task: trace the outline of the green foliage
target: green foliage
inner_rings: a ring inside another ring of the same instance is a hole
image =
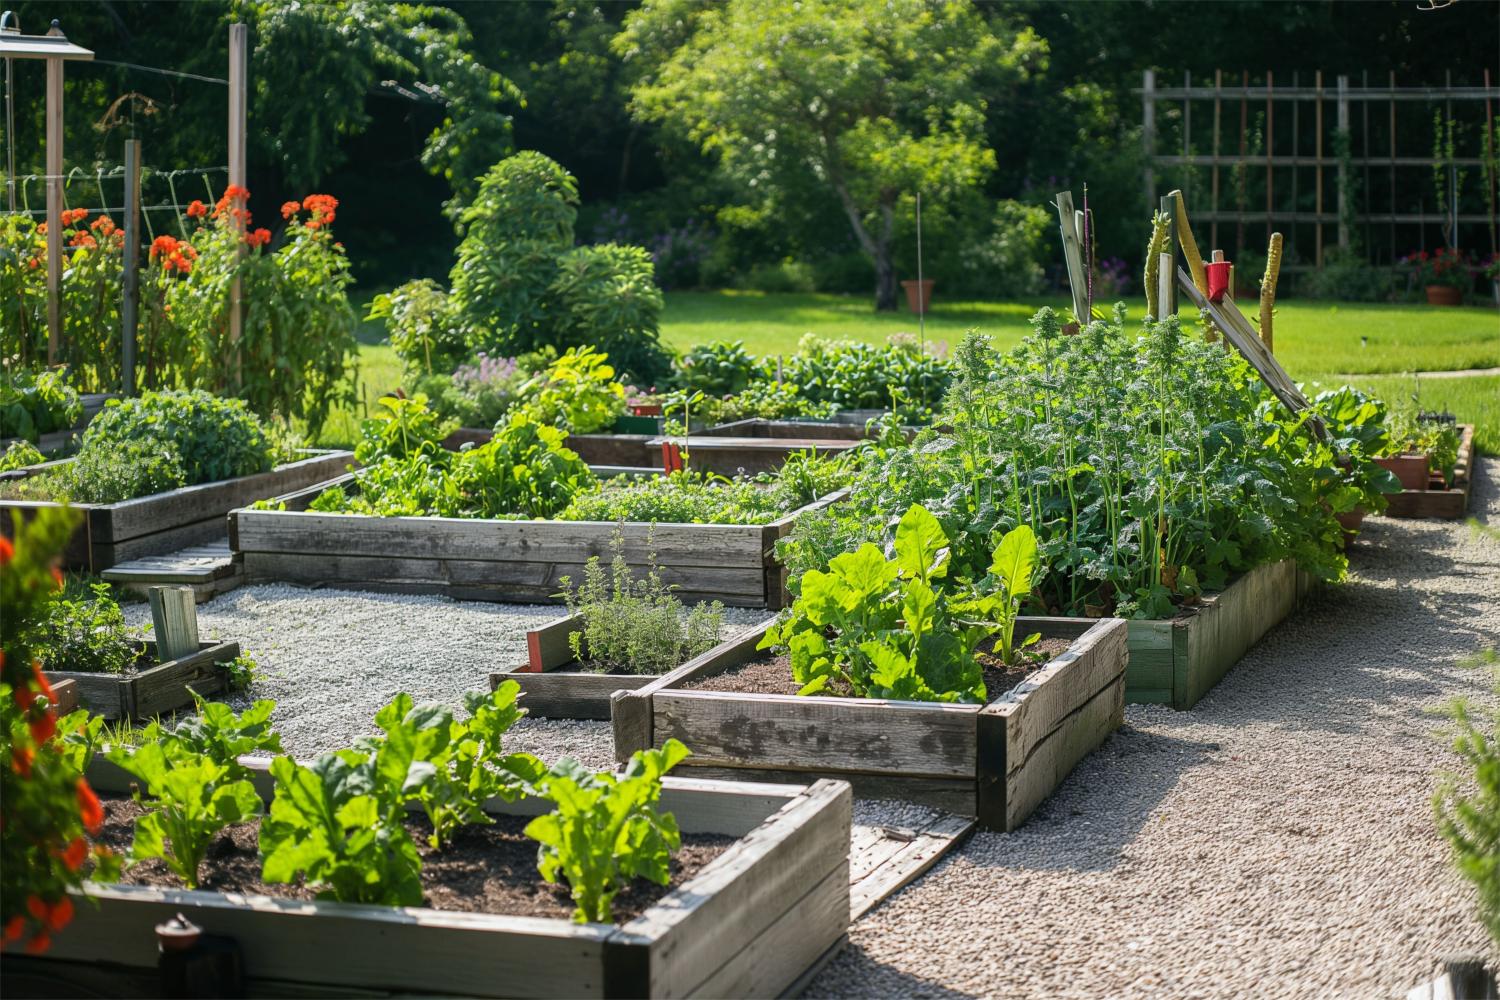
[[[1028,525],[1018,525],[1003,536],[995,550],[988,577],[980,585],[979,590],[984,596],[978,600],[983,610],[993,616],[997,626],[995,650],[1003,663],[1012,664],[1017,661],[1019,650],[1014,643],[1014,629],[1022,602],[1031,595],[1031,582],[1038,567],[1038,551],[1035,535]],[[1036,642],[1041,636],[1038,632],[1023,640],[1021,649]]]
[[[606,354],[588,347],[569,349],[523,387],[522,394],[526,396],[525,411],[538,422],[560,428],[570,433],[586,434],[607,430],[626,409],[624,386],[615,380],[616,371]]]
[[[46,606],[45,614],[35,625],[35,630],[27,637],[38,658],[48,670],[122,674],[132,667],[140,653],[142,632],[127,625],[122,611],[111,595],[109,585],[101,582],[90,585],[89,595],[71,599],[59,592]]]
[[[276,791],[260,830],[263,880],[269,883],[289,883],[301,879],[316,890],[319,899],[398,906],[419,905],[422,899],[419,851],[405,828],[399,783],[395,787],[378,772],[376,755],[345,750],[319,756],[311,766],[301,766],[288,757],[275,757],[270,768]]]
[[[431,279],[420,279],[407,282],[386,293],[375,296],[367,312],[366,320],[384,320],[392,347],[408,373],[423,373],[430,376],[438,372],[451,370],[469,355],[468,339],[462,321],[447,292]]]
[[[465,428],[489,428],[497,424],[511,408],[519,404],[532,387],[532,376],[552,359],[541,351],[516,358],[491,358],[480,352],[472,362],[458,366],[451,375],[433,375],[420,378],[415,383],[415,392],[428,395],[433,411]]]
[[[202,756],[149,741],[136,749],[114,748],[105,756],[144,783],[149,799],[137,791],[135,797],[148,811],[136,820],[130,859],[131,865],[154,859],[161,859],[189,890],[198,887],[198,871],[211,842],[225,827],[255,818],[261,812],[261,802],[250,780],[234,778],[229,767]]]
[[[1456,424],[1440,420],[1422,419],[1422,415],[1406,410],[1399,410],[1387,422],[1389,442],[1381,455],[1424,454],[1428,456],[1432,468],[1442,472],[1446,480],[1452,482],[1461,442],[1461,436]]]
[[[80,503],[112,503],[155,494],[187,485],[187,475],[176,448],[170,441],[128,440],[109,448],[99,447],[81,449],[72,461],[13,483],[0,484],[0,496],[22,499],[41,499]]]
[[[563,167],[539,153],[524,151],[493,166],[483,179],[476,202],[462,216],[465,232],[451,276],[453,305],[470,331],[470,347],[492,354],[513,355],[549,346],[560,348],[597,345],[637,380],[649,383],[668,369],[668,354],[659,346],[657,325],[662,301],[649,257],[641,248],[609,245],[574,248],[573,228],[578,200],[576,181]]]
[[[769,493],[750,481],[703,476],[689,471],[678,471],[664,477],[609,480],[597,491],[580,494],[558,515],[561,520],[617,522],[764,524],[787,512],[779,508]]]
[[[981,668],[974,655],[978,644],[1002,626],[988,619],[1003,607],[1014,625],[1014,601],[1026,593],[1020,588],[1030,574],[1023,538],[1015,536],[995,549],[994,575],[1010,581],[1014,589],[981,595],[949,577],[951,551],[941,525],[927,510],[914,504],[901,518],[894,535],[894,556],[888,559],[872,542],[831,559],[827,572],[809,569],[802,578],[801,592],[788,615],[767,631],[760,648],[788,647],[793,675],[805,696],[846,688],[856,696],[926,701],[984,703],[986,692]]]
[[[782,370],[784,381],[795,386],[802,397],[813,401],[830,403],[839,409],[901,409],[915,418],[938,406],[948,388],[950,377],[949,365],[921,349],[912,337],[893,338],[885,349],[854,341],[829,341],[810,336],[803,339],[797,353],[785,359]]]
[[[755,357],[746,350],[744,340],[730,342],[718,341],[697,345],[683,354],[676,363],[675,381],[679,386],[691,390],[699,390],[710,396],[727,396],[744,392],[759,374],[760,365]]]
[[[186,485],[218,481],[269,471],[281,457],[285,447],[264,422],[251,412],[244,400],[219,398],[204,390],[151,392],[124,400],[110,400],[85,431],[79,455],[121,450],[134,441],[173,446],[182,465]]]
[[[0,472],[14,471],[45,462],[46,458],[34,445],[27,441],[23,440],[11,443],[0,457]]]
[[[429,408],[427,396],[419,393],[410,398],[387,396],[380,397],[376,414],[360,424],[360,441],[355,450],[355,459],[362,464],[370,464],[384,458],[404,459],[414,455],[442,455],[442,441],[456,428],[453,422],[445,421]]]
[[[283,753],[280,736],[272,727],[271,718],[276,703],[268,699],[257,700],[238,715],[227,705],[217,702],[208,702],[193,691],[196,714],[187,716],[167,730],[154,721],[145,728],[141,743],[157,742],[167,748],[169,756],[185,755],[203,757],[226,769],[230,777],[237,779],[249,777],[249,771],[239,763],[238,758],[245,755],[271,755]]]
[[[1389,269],[1371,266],[1363,256],[1334,246],[1325,253],[1323,266],[1305,274],[1297,284],[1297,292],[1306,298],[1358,302],[1380,302],[1390,299],[1392,287],[1392,273]],[[1237,270],[1243,265],[1237,261]]]
[[[0,438],[18,437],[35,444],[42,434],[69,429],[81,418],[83,408],[78,394],[68,383],[64,372],[53,370],[32,373],[7,370],[0,374]]]
[[[708,6],[653,0],[630,14],[612,44],[637,71],[633,109],[641,118],[666,123],[719,157],[722,170],[747,196],[769,202],[827,186],[838,200],[860,246],[876,265],[878,307],[895,308],[895,283],[891,257],[895,209],[901,194],[919,191],[936,206],[976,187],[995,166],[995,154],[984,141],[984,77],[1020,77],[1041,45],[1029,30],[1005,39],[968,4],[934,7],[915,0],[881,4],[745,0]]]
[[[530,821],[525,834],[540,842],[539,871],[547,882],[567,881],[577,906],[573,921],[580,923],[612,921],[612,899],[629,879],[643,877],[663,886],[669,882],[670,854],[680,846],[681,836],[674,815],[658,811],[662,775],[690,754],[682,743],[670,738],[660,750],[637,751],[620,777],[608,772],[592,774],[570,757],[552,768],[538,783],[536,793],[556,803],[556,811]]]
[[[665,673],[719,644],[723,631],[722,604],[701,602],[687,612],[661,578],[653,557],[644,579],[636,579],[624,557],[622,536],[617,533],[612,542],[613,557],[607,572],[598,556],[589,558],[582,581],[575,589],[569,576],[560,578],[569,613],[583,617],[583,629],[570,633],[569,642],[575,658],[597,672],[654,675]]]
[[[1434,813],[1439,832],[1449,841],[1458,871],[1476,887],[1481,919],[1493,939],[1500,942],[1500,711],[1461,699],[1452,702],[1448,710],[1454,724],[1452,746],[1464,771],[1461,777],[1450,775],[1443,781],[1434,798]],[[1500,657],[1494,649],[1485,649],[1471,663],[1488,671],[1493,692],[1500,694]]]
[[[220,664],[220,669],[224,673],[226,685],[231,692],[242,693],[249,690],[252,685],[264,676],[256,660],[248,654],[243,653],[232,660]]]

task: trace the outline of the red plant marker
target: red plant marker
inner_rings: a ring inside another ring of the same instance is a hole
[[[1209,300],[1215,303],[1221,302],[1228,289],[1231,263],[1226,261],[1214,261],[1205,265],[1207,280],[1207,293]]]

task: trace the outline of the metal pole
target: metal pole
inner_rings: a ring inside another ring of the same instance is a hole
[[[136,367],[139,284],[141,149],[140,139],[126,140],[124,154],[125,182],[123,266],[122,335],[122,392],[127,396],[135,396],[137,387],[135,372]]]
[[[229,45],[229,84],[228,183],[244,188],[246,177],[246,142],[248,39],[247,26],[241,22],[230,26]],[[237,274],[230,287],[229,335],[231,353],[231,388],[237,392],[241,383],[242,283]],[[244,208],[242,203],[235,207]]]
[[[1348,90],[1348,77],[1340,74],[1337,78],[1337,128],[1342,135],[1343,149],[1346,155],[1341,155],[1337,166],[1338,230],[1338,244],[1341,249],[1348,249],[1350,238],[1349,224],[1348,161],[1352,153],[1352,137],[1350,133]]]
[[[47,268],[48,365],[58,365],[61,346],[60,286],[62,271],[62,244],[61,231],[63,155],[63,120],[62,116],[64,65],[62,58],[50,57],[46,59],[46,93],[45,112],[46,120]]]

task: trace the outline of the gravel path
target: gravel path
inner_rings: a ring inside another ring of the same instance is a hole
[[[560,607],[452,601],[444,597],[365,593],[268,584],[238,588],[198,607],[199,628],[203,636],[236,641],[256,659],[264,677],[247,696],[228,699],[239,707],[253,698],[272,698],[278,703],[274,718],[286,750],[301,757],[348,746],[357,735],[374,734],[373,715],[399,692],[408,692],[416,702],[437,701],[460,708],[464,692],[489,689],[490,672],[526,659],[525,631],[560,616]],[[524,719],[508,735],[506,750],[533,753],[550,763],[570,754],[594,769],[614,768],[612,733],[608,722]],[[768,611],[724,609],[726,633],[763,621]],[[150,624],[148,604],[122,605],[130,624]]]
[[[1456,694],[1479,692],[1482,678],[1455,665],[1479,647],[1500,642],[1500,544],[1457,522],[1367,519],[1348,585],[1328,592],[1269,636],[1191,713],[1131,705],[1124,729],[1084,762],[1026,826],[1011,835],[979,834],[928,874],[853,926],[848,947],[812,982],[806,996],[1396,997],[1435,973],[1439,957],[1456,952],[1495,953],[1474,913],[1473,893],[1451,868],[1447,846],[1434,831],[1430,804],[1438,773],[1452,764],[1431,709]],[[1470,511],[1488,524],[1500,526],[1500,460],[1484,460]]]

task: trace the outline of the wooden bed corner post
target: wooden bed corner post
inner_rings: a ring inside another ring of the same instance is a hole
[[[652,701],[649,693],[620,690],[611,695],[611,720],[616,760],[622,765],[627,763],[636,751],[650,749],[652,745]]]
[[[176,587],[159,586],[150,588],[148,595],[152,615],[158,658],[162,664],[197,653],[200,647],[196,613],[196,603],[193,588],[184,586]]]

